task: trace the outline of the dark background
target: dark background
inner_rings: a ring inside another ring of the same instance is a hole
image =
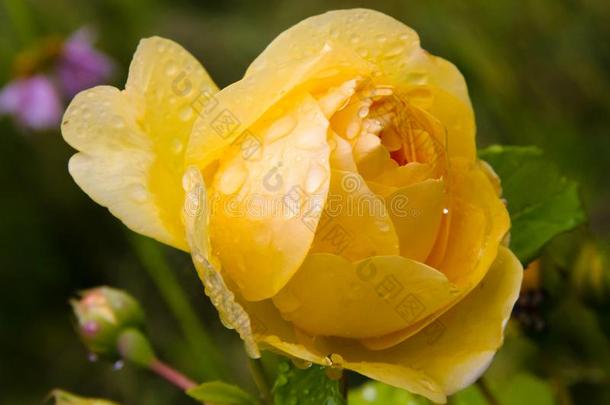
[[[221,88],[239,79],[247,66],[277,34],[306,17],[332,9],[362,6],[379,9],[418,30],[424,48],[455,63],[465,75],[477,116],[479,147],[496,143],[539,146],[566,174],[580,183],[593,235],[606,247],[610,233],[610,133],[610,2],[604,0],[472,1],[264,1],[147,1],[7,0],[0,4],[0,86],[10,80],[11,63],[17,53],[48,35],[66,36],[86,24],[99,32],[98,48],[113,58],[119,67],[112,83],[122,88],[129,62],[140,38],[155,35],[172,38],[190,50],[205,66]],[[145,305],[152,339],[161,355],[195,377],[204,377],[205,367],[192,361],[192,350],[168,304],[151,278],[152,270],[143,265],[134,246],[160,250],[213,341],[222,347],[228,378],[249,386],[238,337],[221,327],[185,254],[137,239],[118,220],[88,198],[69,177],[66,163],[73,152],[57,130],[35,133],[20,130],[6,116],[0,122],[0,404],[39,404],[51,389],[60,387],[90,396],[104,396],[128,404],[194,403],[150,374],[127,366],[115,372],[110,362],[88,362],[86,351],[75,335],[68,301],[78,290],[102,284],[121,287],[136,296]],[[586,395],[586,386],[570,386],[571,395]]]

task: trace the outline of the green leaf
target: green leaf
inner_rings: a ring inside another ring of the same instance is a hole
[[[576,183],[563,177],[556,166],[544,158],[540,149],[533,147],[499,146],[495,145],[480,151],[478,156],[490,164],[502,180],[503,196],[507,201],[512,224],[511,229],[511,249],[523,263],[527,263],[535,258],[543,246],[555,236],[573,228],[585,221],[586,217],[582,207]]]
[[[490,405],[488,400],[485,397],[477,385],[474,384],[456,393],[450,397],[449,403],[452,405]]]
[[[428,405],[433,403],[422,397],[412,394],[407,391],[384,384],[374,381],[370,381],[356,389],[352,389],[349,393],[349,405],[391,405],[395,404],[410,405]]]
[[[219,405],[254,405],[259,403],[255,398],[238,387],[230,384],[219,381],[213,381],[211,382],[206,382],[196,387],[187,390],[186,393],[193,398],[200,401],[204,401]]]
[[[96,398],[87,398],[81,397],[66,391],[56,389],[51,392],[50,397],[54,400],[56,405],[118,405],[117,403],[108,400]]]
[[[503,386],[494,392],[495,395],[501,405],[520,405],[525,404],[548,405],[553,405],[556,403],[551,386],[545,381],[533,375],[526,372],[522,372],[514,376]]]
[[[272,391],[275,405],[289,405],[298,403],[300,405],[345,405],[346,402],[341,393],[339,381],[329,379],[323,366],[313,365],[306,369],[300,369],[294,366],[291,362],[284,360],[278,366],[278,372],[274,386]]]

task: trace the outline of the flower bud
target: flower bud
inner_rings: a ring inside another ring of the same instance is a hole
[[[78,320],[78,331],[83,341],[90,351],[94,354],[109,357],[118,357],[117,345],[120,334],[124,331],[130,329],[140,329],[144,327],[144,314],[138,302],[130,295],[120,290],[107,287],[99,287],[82,292],[80,300],[72,300],[71,304]]]

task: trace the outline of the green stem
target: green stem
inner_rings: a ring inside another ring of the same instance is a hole
[[[272,401],[270,388],[260,359],[255,359],[249,358],[249,368],[254,381],[259,391],[262,402],[265,404],[271,405]]]
[[[135,235],[130,235],[130,239],[137,255],[142,265],[152,279],[167,304],[180,325],[183,333],[201,368],[204,379],[216,379],[223,378],[225,374],[223,363],[214,343],[200,322],[198,316],[191,306],[187,297],[170,267],[157,243],[147,238]]]

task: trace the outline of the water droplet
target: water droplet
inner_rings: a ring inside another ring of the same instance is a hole
[[[358,134],[360,130],[360,125],[358,122],[354,121],[349,124],[346,130],[346,135],[348,139],[352,139],[356,137]]]
[[[308,193],[312,193],[318,190],[327,178],[328,174],[326,168],[314,162],[309,169],[305,182],[305,191]]]
[[[113,370],[117,371],[122,369],[124,365],[124,362],[121,360],[117,360],[113,365]]]
[[[409,34],[404,33],[399,36],[399,39],[403,41],[407,41],[409,38],[410,37]]]
[[[426,73],[422,72],[410,72],[405,76],[405,80],[410,83],[418,85],[423,85],[427,83],[428,81],[428,76]]]
[[[296,121],[293,117],[289,116],[285,116],[273,123],[267,131],[264,139],[268,142],[273,142],[289,134],[293,130],[296,125]]]
[[[312,366],[312,362],[305,360],[297,358],[291,358],[291,360],[294,366],[299,369],[307,369]]]
[[[358,112],[358,116],[361,118],[365,118],[369,113],[369,107],[365,106],[363,107],[361,107]]]
[[[225,194],[232,194],[238,191],[245,181],[248,173],[243,163],[239,160],[225,170],[222,175],[219,186],[220,191]]]
[[[165,71],[165,73],[169,76],[174,76],[178,71],[178,69],[176,63],[173,61],[169,61],[166,66]]]
[[[177,138],[174,138],[172,141],[171,145],[171,149],[173,153],[177,154],[181,152],[183,149],[184,145],[181,139]]]
[[[330,355],[331,363],[332,361],[333,366],[339,366],[343,364],[344,362],[344,360],[342,356],[336,353],[334,353]]]
[[[380,43],[385,43],[387,40],[387,36],[383,34],[379,34],[378,36],[377,34],[376,40]]]
[[[384,56],[387,58],[391,58],[399,55],[403,53],[405,48],[404,47],[403,45],[397,45],[386,52]]]
[[[145,202],[148,198],[148,192],[145,186],[141,184],[134,184],[131,188],[130,195],[133,200],[140,203]]]
[[[327,367],[326,369],[325,367],[325,372],[328,378],[332,380],[337,381],[341,379],[343,375],[343,371],[341,368],[335,367]]]
[[[434,391],[436,387],[435,386],[431,381],[425,378],[421,378],[419,381],[421,385],[422,385],[427,389],[431,391]]]
[[[193,114],[193,111],[191,107],[190,106],[186,106],[181,110],[179,114],[179,118],[183,121],[187,121],[190,120]]]
[[[447,208],[443,208],[443,214],[447,215],[449,213],[449,209]]]

